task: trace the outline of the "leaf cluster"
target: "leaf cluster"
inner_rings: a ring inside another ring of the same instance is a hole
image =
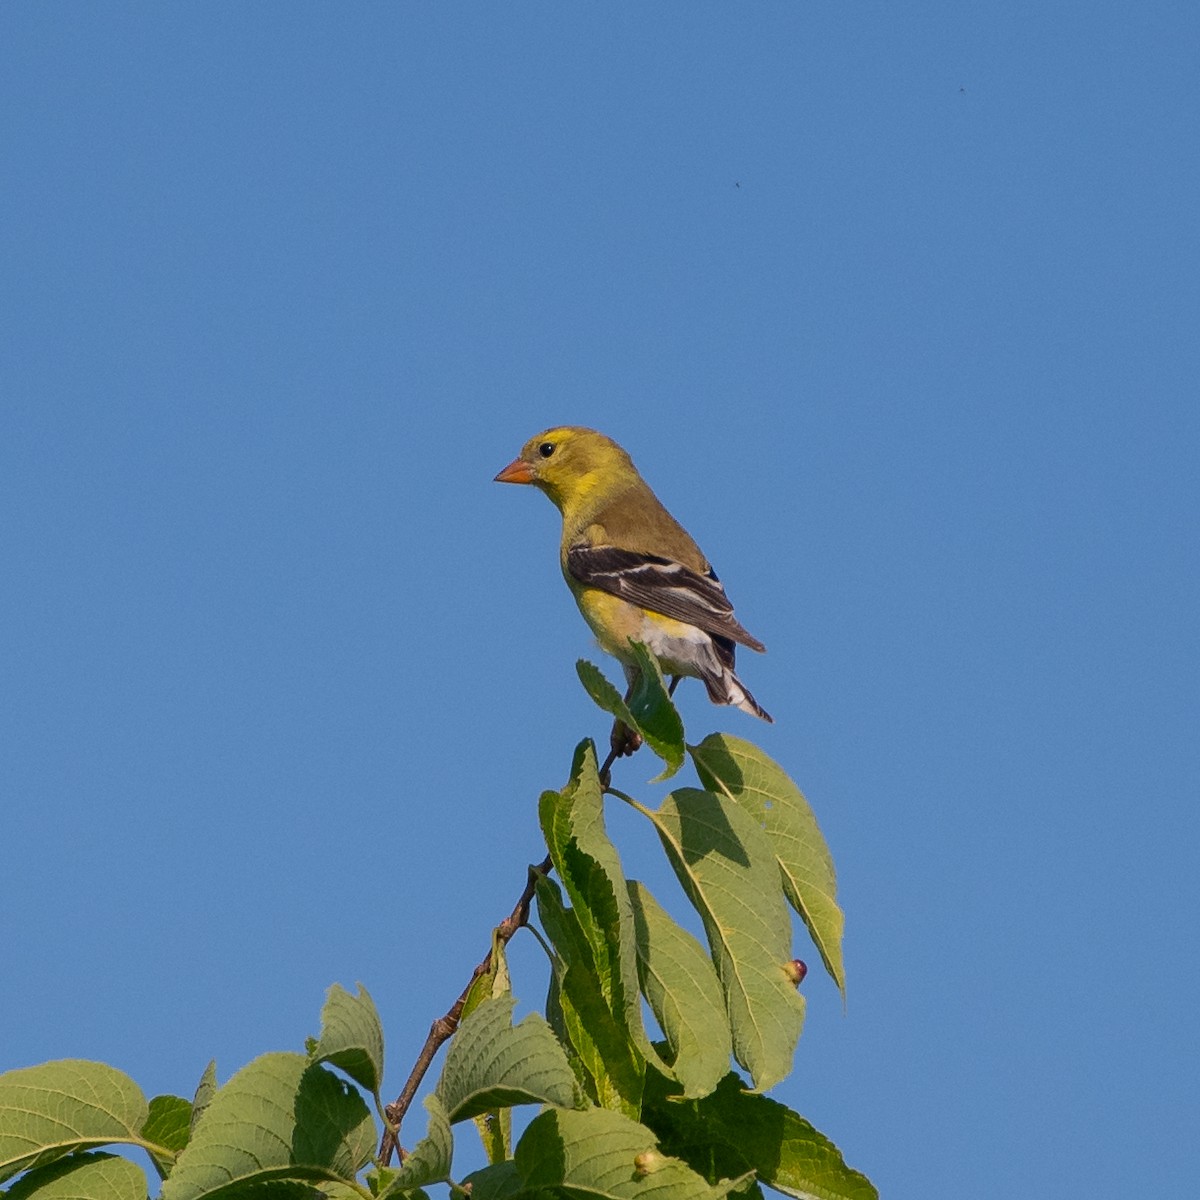
[[[367,990],[331,989],[307,1053],[271,1053],[256,1059],[219,1086],[211,1063],[190,1101],[178,1096],[145,1097],[130,1078],[106,1064],[67,1059],[0,1075],[0,1180],[2,1200],[143,1200],[147,1181],[136,1164],[106,1148],[140,1146],[162,1181],[161,1200],[426,1200],[424,1188],[446,1184],[456,1200],[540,1200],[551,1195],[592,1200],[715,1200],[731,1193],[757,1197],[763,1184],[793,1197],[870,1200],[878,1195],[866,1178],[846,1165],[836,1147],[795,1112],[761,1094],[787,1075],[804,1019],[788,906],[802,918],[830,975],[844,993],[842,926],[832,862],[808,803],[780,767],[750,743],[717,733],[690,746],[656,664],[645,652],[641,683],[625,700],[592,664],[579,663],[580,680],[597,703],[645,740],[672,777],[690,757],[701,786],[674,789],[654,808],[604,785],[590,740],[577,746],[566,786],[540,796],[539,816],[557,881],[541,876],[533,896],[552,970],[545,1012],[513,1022],[515,1002],[499,936],[484,970],[469,989],[437,1085],[424,1101],[429,1128],[397,1168],[375,1156],[380,1121],[390,1137],[399,1133],[382,1101],[385,1038]],[[703,942],[677,923],[643,883],[626,877],[604,820],[605,795],[613,795],[647,819],[703,929]],[[479,1130],[489,1165],[460,1180],[453,1173],[456,1126],[468,1121]],[[541,1108],[514,1145],[512,1110],[524,1104]],[[659,1028],[652,1035],[644,1023],[647,1009]]]

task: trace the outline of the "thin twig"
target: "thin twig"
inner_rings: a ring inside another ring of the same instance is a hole
[[[393,1103],[384,1108],[388,1123],[380,1145],[379,1160],[382,1165],[388,1165],[394,1152],[399,1148],[399,1128],[438,1049],[456,1032],[469,993],[476,980],[492,968],[493,952],[490,948],[483,960],[475,967],[470,980],[456,1001],[446,1013],[433,1022],[424,1045],[400,1094]],[[530,908],[537,882],[553,869],[549,854],[539,865],[530,867],[526,886],[509,916],[496,927],[495,935],[501,945],[507,944],[517,930],[528,923]]]
[[[615,748],[610,751],[598,773],[601,783],[602,789],[607,789],[610,781],[610,776],[611,768],[618,756],[619,758],[619,753]]]
[[[398,1145],[400,1126],[411,1105],[420,1084],[438,1050],[457,1030],[468,995],[476,980],[491,968],[493,953],[490,948],[487,955],[474,969],[470,980],[456,1001],[446,1013],[434,1021],[419,1055],[401,1092],[395,1101],[383,1109],[388,1123],[381,1141],[378,1160],[387,1166],[398,1149],[403,1161],[403,1152]],[[538,879],[547,876],[553,868],[549,854],[539,865],[530,868],[526,886],[511,914],[496,927],[495,934],[502,945],[506,945],[518,929],[528,924],[529,912]],[[611,767],[623,751],[613,747],[599,770],[602,789],[609,790]],[[669,688],[672,693],[680,678],[674,677]]]

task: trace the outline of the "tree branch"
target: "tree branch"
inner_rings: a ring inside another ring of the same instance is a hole
[[[402,1162],[404,1153],[399,1144],[400,1126],[411,1105],[424,1076],[441,1046],[456,1032],[469,993],[476,980],[491,968],[493,954],[490,948],[487,955],[474,969],[470,979],[455,1002],[447,1012],[433,1022],[423,1046],[404,1086],[396,1100],[383,1110],[388,1123],[381,1141],[379,1159],[380,1165],[389,1166],[393,1153],[399,1151]],[[537,882],[552,871],[552,858],[548,855],[539,865],[530,867],[527,883],[512,912],[494,930],[501,944],[506,945],[518,929],[528,924],[529,912]],[[631,753],[637,746],[627,749],[617,744],[617,730],[625,727],[618,721],[614,726],[613,746],[599,771],[602,788],[609,791],[611,766],[624,753]],[[670,685],[672,692],[679,679],[675,677]]]
[[[490,948],[487,955],[474,969],[467,985],[448,1011],[433,1022],[424,1045],[401,1092],[395,1101],[384,1109],[388,1124],[380,1144],[379,1159],[381,1165],[388,1165],[394,1152],[399,1149],[399,1134],[400,1126],[430,1065],[438,1050],[457,1030],[467,997],[476,980],[491,968],[493,953]],[[511,913],[494,929],[501,945],[506,945],[518,929],[528,924],[530,908],[537,882],[552,870],[552,859],[548,855],[539,865],[530,867],[526,886]]]

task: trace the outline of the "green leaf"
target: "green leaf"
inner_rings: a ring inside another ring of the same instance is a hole
[[[531,1013],[515,1028],[511,1023],[516,1000],[510,995],[485,1001],[461,1024],[450,1047],[436,1092],[452,1124],[497,1107],[528,1103],[545,1103],[570,1107],[576,1104],[576,1080],[563,1050],[546,1021],[539,1014]]]
[[[374,1123],[360,1094],[332,1073],[296,1054],[274,1053],[260,1057],[241,1070],[216,1093],[164,1185],[163,1200],[190,1200],[269,1183],[274,1180],[351,1182],[372,1155],[375,1138]]]
[[[210,1060],[198,1084],[192,1101],[191,1128],[193,1133],[200,1119],[218,1090],[215,1060]]]
[[[639,966],[642,988],[673,1052],[673,1072],[687,1097],[708,1095],[728,1071],[733,1046],[720,983],[708,955],[693,936],[674,922],[643,884],[630,880],[628,886],[637,933]]]
[[[592,967],[606,1004],[641,1058],[649,1059],[670,1075],[670,1069],[659,1057],[644,1029],[639,984],[637,933],[633,909],[618,852],[606,833],[602,793],[593,743],[587,739],[576,748],[569,784],[559,793],[544,793],[539,804],[540,819],[554,865],[570,898],[576,919],[589,945]]]
[[[142,1138],[176,1154],[185,1147],[189,1139],[191,1123],[192,1104],[184,1098],[171,1095],[161,1095],[153,1098],[149,1104],[148,1117],[142,1129]]]
[[[803,1118],[777,1101],[745,1091],[740,1079],[731,1072],[712,1095],[691,1103],[681,1103],[667,1091],[674,1086],[660,1076],[649,1083],[643,1119],[657,1134],[664,1149],[686,1160],[702,1173],[733,1174],[753,1169],[762,1183],[800,1200],[878,1200],[878,1192],[866,1177],[847,1166],[838,1148]]]
[[[142,1131],[142,1137],[149,1145],[147,1149],[161,1177],[165,1178],[169,1172],[177,1154],[187,1145],[191,1130],[192,1104],[184,1098],[168,1095],[153,1097],[149,1105],[149,1114]]]
[[[578,1112],[556,1109],[544,1112],[532,1122],[516,1147],[515,1162],[526,1192],[558,1188],[574,1200],[632,1200],[652,1196],[657,1200],[717,1200],[744,1181],[732,1179],[714,1187],[679,1160],[660,1153],[651,1130],[622,1114],[600,1108]]]
[[[577,675],[591,699],[603,710],[622,722],[631,729],[637,730],[637,723],[622,697],[620,692],[602,672],[599,668],[587,660],[579,659],[576,664]]]
[[[126,1158],[104,1153],[72,1154],[27,1173],[4,1194],[7,1200],[146,1200],[146,1174],[134,1163]]]
[[[488,969],[471,981],[460,1021],[465,1021],[485,1000],[511,994],[511,984],[504,941],[498,928],[493,933],[493,941]],[[512,1133],[512,1114],[510,1108],[496,1106],[472,1117],[489,1163],[504,1162],[511,1157]]]
[[[709,792],[683,788],[667,796],[657,813],[631,801],[654,822],[671,864],[702,919],[724,995],[731,1026],[735,1059],[749,1070],[758,1089],[767,1090],[788,1074],[804,1018],[804,1000],[789,980],[786,969],[791,960],[790,922],[771,845],[755,821],[735,803]]]
[[[474,979],[469,986],[460,1021],[464,1021],[486,1000],[511,994],[511,981],[508,968],[504,941],[498,928],[493,933],[493,941],[488,969]],[[511,1158],[511,1133],[512,1119],[511,1108],[496,1106],[472,1117],[489,1162],[494,1164]]]
[[[322,1011],[320,1037],[310,1056],[312,1063],[330,1062],[372,1093],[378,1094],[382,1081],[384,1065],[384,1046],[383,1031],[377,1010],[370,995],[362,984],[358,983],[358,996],[353,996],[336,983],[329,989]]]
[[[328,1200],[362,1200],[362,1192],[356,1187],[344,1182],[322,1182],[315,1190],[317,1200],[324,1196]],[[424,1193],[415,1190],[412,1195],[420,1200],[428,1200]],[[258,1194],[256,1190],[248,1200],[258,1200]]]
[[[71,1058],[0,1074],[0,1181],[73,1152],[112,1143],[140,1141],[149,1108],[141,1090],[127,1075],[105,1064]]]
[[[842,947],[844,916],[836,901],[836,876],[830,852],[807,800],[781,767],[751,743],[729,735],[713,734],[689,751],[705,788],[732,798],[760,823],[775,850],[788,899],[805,923],[831,977],[845,997],[845,980]]]
[[[633,653],[638,662],[640,674],[627,704],[618,690],[594,664],[582,659],[578,660],[576,666],[578,676],[588,694],[599,707],[642,735],[648,746],[666,764],[660,779],[668,778],[680,768],[684,760],[685,745],[682,721],[669,695],[657,661],[640,643],[630,641]]]
[[[675,774],[683,764],[685,755],[685,740],[682,720],[671,698],[657,660],[643,644],[630,639],[630,645],[640,669],[628,702],[628,707],[647,743],[667,766],[657,779],[664,780]]]
[[[327,1195],[326,1188],[335,1186],[327,1183],[319,1185],[288,1179],[275,1179],[265,1182],[248,1185],[235,1185],[232,1190],[226,1189],[221,1192],[222,1200],[324,1200]],[[342,1190],[333,1194],[345,1197],[346,1191]],[[341,1184],[335,1187],[346,1189],[349,1185]]]
[[[512,1118],[512,1111],[510,1107],[495,1107],[471,1118],[480,1136],[481,1143],[490,1164],[501,1163],[511,1158]]]
[[[493,938],[488,969],[473,979],[469,986],[460,1019],[465,1020],[484,1000],[511,993],[511,980],[508,967],[504,940],[498,928],[493,931]]]
[[[601,991],[594,959],[575,913],[563,905],[559,889],[550,879],[539,879],[536,892],[539,919],[555,953],[547,1012],[562,1040],[574,1051],[594,1102],[635,1116],[640,1109],[644,1062],[630,1040],[627,1028],[614,1017]]]
[[[428,1130],[425,1138],[405,1157],[403,1166],[398,1169],[380,1168],[368,1174],[367,1183],[379,1199],[390,1198],[434,1184],[449,1181],[453,1155],[453,1136],[447,1112],[435,1093],[424,1099],[424,1106],[429,1114]]]
[[[462,1191],[470,1196],[470,1200],[511,1200],[523,1190],[523,1184],[515,1163],[511,1160],[494,1164],[471,1174],[462,1181]]]
[[[486,1000],[508,995],[512,990],[512,981],[509,976],[509,962],[504,950],[504,939],[497,928],[492,933],[492,954],[486,971],[473,979],[467,990],[467,1000],[463,1003],[461,1021],[465,1020]],[[500,1163],[512,1156],[512,1109],[496,1107],[472,1117],[489,1163]]]

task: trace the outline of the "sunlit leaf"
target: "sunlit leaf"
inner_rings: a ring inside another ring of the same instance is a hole
[[[216,1093],[165,1183],[162,1200],[186,1200],[280,1180],[306,1181],[352,1181],[372,1155],[375,1137],[374,1123],[360,1094],[323,1067],[294,1054],[275,1053],[262,1056],[243,1068]]]
[[[651,1130],[620,1113],[602,1109],[573,1112],[555,1109],[544,1112],[532,1122],[516,1148],[515,1161],[526,1192],[552,1188],[576,1200],[637,1200],[652,1196],[657,1200],[718,1200],[744,1180],[733,1178],[715,1186],[677,1159],[661,1153]]]
[[[671,918],[642,883],[630,880],[628,887],[637,932],[639,965],[642,988],[673,1052],[672,1068],[686,1096],[696,1097],[708,1094],[728,1071],[732,1046],[730,1029],[723,1000],[721,985],[710,958],[698,941]]]
[[[363,985],[359,982],[357,996],[352,995],[336,983],[329,990],[322,1010],[320,1037],[310,1057],[314,1063],[326,1061],[340,1069],[362,1086],[373,1093],[378,1093],[382,1081],[384,1065],[384,1042],[382,1026],[374,1002]]]
[[[781,889],[774,853],[758,823],[736,803],[709,792],[683,788],[669,795],[657,812],[637,805],[654,823],[677,876],[702,919],[723,993],[732,1031],[734,1056],[751,1074],[758,1089],[767,1090],[788,1073],[803,1022],[804,1001],[788,978],[791,924]]]
[[[732,798],[758,821],[770,840],[777,858],[788,898],[805,923],[829,973],[844,995],[845,981],[842,947],[844,916],[836,901],[836,878],[832,858],[808,801],[780,766],[750,742],[728,735],[714,733],[689,750],[705,788]]]
[[[137,1085],[125,1074],[103,1063],[69,1059],[16,1070],[0,1075],[0,1181],[68,1154],[112,1143],[138,1141],[149,1112],[147,1101]]]
[[[577,1103],[576,1082],[564,1052],[544,1018],[532,1012],[517,1026],[511,1025],[515,999],[510,995],[484,1001],[463,1021],[451,1043],[436,1094],[452,1124],[494,1108],[529,1103],[545,1103],[570,1107]]]

